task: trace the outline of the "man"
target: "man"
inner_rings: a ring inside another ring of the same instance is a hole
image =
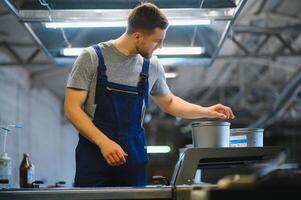
[[[113,186],[146,186],[146,173],[147,155],[142,124],[145,110],[148,104],[149,93],[154,101],[164,112],[183,118],[198,118],[203,117],[229,119],[234,117],[230,108],[220,104],[209,107],[204,107],[191,104],[172,94],[167,86],[163,67],[159,63],[156,57],[152,57],[154,50],[162,47],[168,25],[168,21],[159,8],[152,4],[145,3],[132,10],[128,18],[128,24],[126,32],[117,39],[101,43],[85,49],[76,60],[68,81],[66,92],[64,109],[65,115],[79,131],[79,140],[76,150],[76,165],[75,186],[82,187]]]

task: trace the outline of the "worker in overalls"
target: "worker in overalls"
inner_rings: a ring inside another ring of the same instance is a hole
[[[155,50],[162,47],[168,25],[168,20],[158,7],[149,3],[145,3],[132,10],[128,17],[128,25],[125,33],[116,39],[100,43],[84,49],[75,62],[67,83],[64,110],[66,116],[79,132],[79,140],[76,150],[76,170],[74,186],[79,187],[130,186],[145,186],[147,182],[146,166],[148,160],[143,125],[142,127],[145,110],[148,105],[149,96],[151,96],[154,103],[158,105],[162,110],[172,115],[184,118],[198,118],[203,117],[229,119],[234,117],[230,108],[220,104],[209,107],[204,107],[189,103],[171,93],[166,83],[164,70],[157,58],[152,55]]]

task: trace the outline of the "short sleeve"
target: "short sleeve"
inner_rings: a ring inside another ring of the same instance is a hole
[[[153,96],[160,96],[166,94],[170,91],[168,86],[166,82],[165,72],[163,67],[162,64],[161,65],[157,59],[157,74],[156,79],[152,88],[151,89],[150,94]]]
[[[97,67],[93,66],[92,59],[88,49],[84,49],[78,57],[74,63],[71,73],[69,75],[67,85],[68,88],[74,88],[86,90],[89,90],[90,85],[94,74],[95,74]]]

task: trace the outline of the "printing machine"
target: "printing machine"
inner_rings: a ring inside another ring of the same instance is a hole
[[[175,166],[170,185],[152,185],[144,187],[123,187],[101,188],[66,188],[46,189],[42,188],[30,189],[10,189],[0,190],[0,200],[37,199],[51,200],[58,199],[68,199],[76,200],[93,199],[97,200],[110,199],[169,199],[173,200],[206,199],[210,199],[207,195],[213,191],[220,191],[224,189],[219,188],[217,183],[221,178],[236,174],[248,176],[249,175],[260,177],[264,176],[276,170],[279,165],[285,163],[285,150],[280,147],[246,147],[242,148],[192,148],[186,149]]]

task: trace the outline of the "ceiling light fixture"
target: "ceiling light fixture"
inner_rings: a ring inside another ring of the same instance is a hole
[[[165,48],[155,50],[154,55],[157,55],[161,56],[163,55],[168,56],[172,56],[189,55],[201,55],[205,53],[205,48],[203,47],[163,47]],[[84,49],[82,48],[64,48],[61,53],[65,56],[78,56],[81,52]]]
[[[173,72],[166,72],[165,75],[166,78],[169,79],[176,78],[177,77],[177,73]]]
[[[169,153],[171,149],[169,146],[147,146],[147,153]]]
[[[48,28],[83,28],[102,27],[126,27],[127,25],[127,21],[107,21],[97,22],[93,22],[89,21],[91,22],[50,22],[44,23],[45,27]],[[175,20],[170,20],[169,23],[170,26],[185,26],[204,25],[209,25],[211,24],[211,20],[207,19],[179,19]]]
[[[205,53],[205,48],[203,47],[166,47],[159,49],[155,50],[154,55],[173,55],[171,56],[180,55],[200,55]]]
[[[61,50],[61,54],[65,56],[79,56],[83,49],[84,48],[65,48]]]

